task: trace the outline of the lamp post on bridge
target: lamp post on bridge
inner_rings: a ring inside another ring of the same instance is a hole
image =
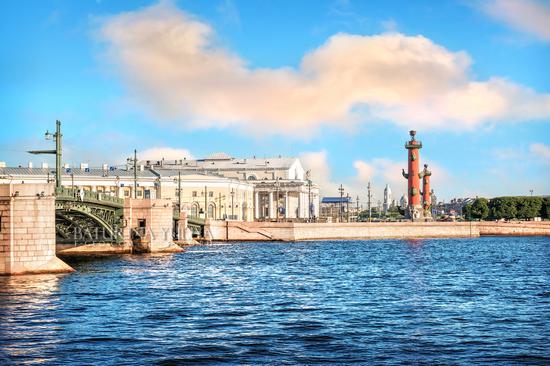
[[[56,190],[60,189],[62,185],[61,178],[62,149],[62,145],[61,122],[58,120],[56,120],[56,132],[53,134],[46,130],[45,139],[48,140],[55,139],[56,147],[54,150],[35,150],[27,151],[28,153],[37,155],[40,154],[52,154],[56,156],[56,167],[55,176],[56,186]]]
[[[138,150],[134,149],[134,157],[132,158],[127,158],[127,163],[130,164],[132,163],[133,164],[134,176],[134,199],[138,198],[137,197],[137,151]]]

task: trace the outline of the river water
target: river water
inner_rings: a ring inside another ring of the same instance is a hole
[[[550,239],[542,237],[508,238],[483,237],[476,239],[337,241],[290,243],[237,243],[191,247],[186,252],[177,254],[82,258],[69,261],[77,271],[71,274],[0,277],[0,364],[95,365],[157,364],[162,365],[193,364],[447,364],[550,364]]]

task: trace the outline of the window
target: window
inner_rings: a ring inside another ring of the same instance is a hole
[[[213,197],[214,192],[213,191],[209,191],[211,192],[208,192],[208,196],[211,197]]]
[[[197,191],[193,191],[192,194],[193,197],[197,197]]]
[[[143,191],[140,189],[136,191],[137,195],[137,197],[142,197],[143,195]]]
[[[208,211],[207,212],[208,218],[214,218],[215,214],[215,209],[214,204],[210,204],[208,207]]]
[[[198,217],[198,206],[196,203],[192,205],[191,210],[191,217]]]

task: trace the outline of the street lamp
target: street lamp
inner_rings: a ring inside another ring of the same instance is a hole
[[[137,197],[137,151],[138,150],[134,149],[134,155],[133,159],[131,158],[127,158],[127,162],[128,164],[133,163],[134,175],[134,199],[138,198]]]
[[[368,220],[370,223],[371,219],[371,215],[372,217],[371,210],[371,197],[372,199],[371,190],[371,184],[369,180],[367,187],[368,193],[368,202],[367,200],[368,208]]]
[[[342,183],[338,189],[338,190],[340,193],[339,210],[339,222],[342,222],[342,202],[344,190]]]
[[[45,137],[46,140],[50,140],[55,139],[56,145],[55,150],[35,150],[27,151],[28,153],[37,155],[40,154],[51,154],[56,155],[56,190],[59,190],[61,187],[61,169],[62,151],[62,147],[61,143],[62,139],[61,128],[61,122],[58,120],[56,120],[56,132],[53,134],[46,130]]]
[[[350,216],[349,209],[350,197],[349,193],[347,193],[346,197],[346,201],[347,221],[349,224]]]
[[[360,213],[359,206],[359,195],[357,195],[356,202],[356,221],[359,221],[359,211]]]

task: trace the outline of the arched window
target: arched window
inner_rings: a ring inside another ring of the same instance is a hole
[[[199,205],[197,203],[193,203],[193,205],[191,207],[191,217],[198,217],[199,211]]]
[[[214,203],[210,203],[208,206],[207,217],[210,218],[215,218],[215,207]]]
[[[248,180],[256,180],[257,179],[256,176],[252,175],[251,174],[248,178]]]

